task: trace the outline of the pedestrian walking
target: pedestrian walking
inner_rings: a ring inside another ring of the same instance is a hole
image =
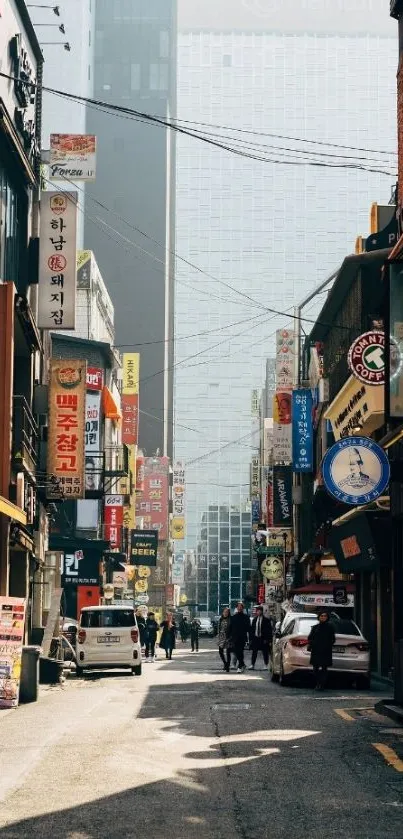
[[[237,610],[231,619],[231,633],[233,650],[238,662],[238,667],[237,672],[241,673],[245,671],[244,653],[245,647],[249,637],[250,631],[250,619],[244,611],[244,604],[240,601],[237,606]]]
[[[265,666],[268,666],[269,657],[272,641],[272,628],[271,621],[264,616],[263,609],[260,605],[256,611],[256,615],[252,622],[250,633],[250,644],[252,652],[250,670],[254,670],[259,651],[262,653]]]
[[[146,622],[143,613],[139,610],[137,610],[136,615],[137,623],[139,632],[139,636],[141,648],[143,648],[145,644],[146,626]]]
[[[189,624],[188,624],[186,616],[184,616],[181,620],[179,626],[179,630],[181,637],[181,639],[182,643],[186,643],[189,633]]]
[[[200,623],[198,619],[194,618],[190,624],[190,632],[191,646],[192,652],[199,652],[199,639]]]
[[[177,630],[175,622],[171,613],[167,613],[166,620],[161,623],[162,632],[159,646],[165,650],[166,658],[170,660],[172,659],[172,653],[176,645],[176,632]]]
[[[146,659],[152,661],[156,658],[155,653],[155,649],[159,625],[155,618],[154,612],[149,612],[146,622],[145,649],[145,653]]]
[[[330,620],[327,612],[321,612],[318,616],[319,623],[313,626],[308,637],[308,648],[311,652],[310,664],[312,664],[316,682],[315,689],[322,690],[325,688],[328,668],[332,666],[332,651],[336,639],[334,627]]]
[[[224,671],[229,673],[230,669],[231,653],[231,617],[229,608],[225,607],[223,610],[219,620],[217,637],[219,654],[224,666]]]

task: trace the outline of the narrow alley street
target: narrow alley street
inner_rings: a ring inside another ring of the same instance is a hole
[[[68,679],[64,686],[44,689],[39,703],[0,713],[0,839],[21,839],[25,837],[61,837],[67,839],[121,839],[170,836],[180,839],[250,839],[311,839],[319,835],[337,839],[401,839],[403,835],[403,729],[373,710],[376,703],[386,695],[381,687],[362,693],[344,686],[331,687],[322,694],[314,693],[309,685],[283,688],[270,682],[267,671],[223,674],[214,643],[205,641],[199,655],[180,648],[172,661],[144,665],[142,678],[113,673]]]

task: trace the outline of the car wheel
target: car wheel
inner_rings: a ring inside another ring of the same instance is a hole
[[[366,676],[361,676],[357,678],[356,683],[358,689],[363,690],[369,690],[371,686],[371,679],[369,675],[364,675]]]
[[[82,677],[84,673],[83,668],[77,665],[76,666],[76,675],[78,678]]]
[[[280,663],[280,667],[279,682],[281,686],[286,686],[290,684],[290,676],[285,674],[284,671],[283,660],[281,657]]]
[[[276,684],[279,680],[279,674],[275,673],[273,659],[271,658],[270,660],[269,669],[271,681]]]
[[[137,666],[132,667],[132,675],[139,676],[142,674],[142,666],[141,664]]]

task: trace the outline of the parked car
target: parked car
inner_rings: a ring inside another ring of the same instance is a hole
[[[116,668],[129,668],[134,675],[140,675],[142,671],[142,662],[139,632],[134,608],[127,606],[91,606],[82,609],[80,616],[76,647],[77,675],[82,675],[83,671],[89,669],[96,670]]]
[[[214,637],[215,631],[212,621],[209,617],[201,617],[198,618],[200,625],[199,634],[204,635],[210,637]]]
[[[310,663],[310,653],[308,649],[308,637],[312,627],[317,623],[317,616],[312,614],[293,613],[289,612],[274,636],[270,668],[272,681],[278,681],[283,685],[288,684],[294,676],[312,671]],[[341,619],[336,615],[330,616],[336,632],[336,642],[333,648],[333,665],[329,672],[338,673],[350,677],[356,681],[358,686],[364,689],[370,687],[370,654],[369,645],[359,628],[352,620]]]

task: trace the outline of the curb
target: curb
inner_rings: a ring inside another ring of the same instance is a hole
[[[393,705],[393,699],[391,700],[385,700],[381,701],[375,705],[375,710],[379,713],[390,718],[396,722],[403,726],[403,706]]]

